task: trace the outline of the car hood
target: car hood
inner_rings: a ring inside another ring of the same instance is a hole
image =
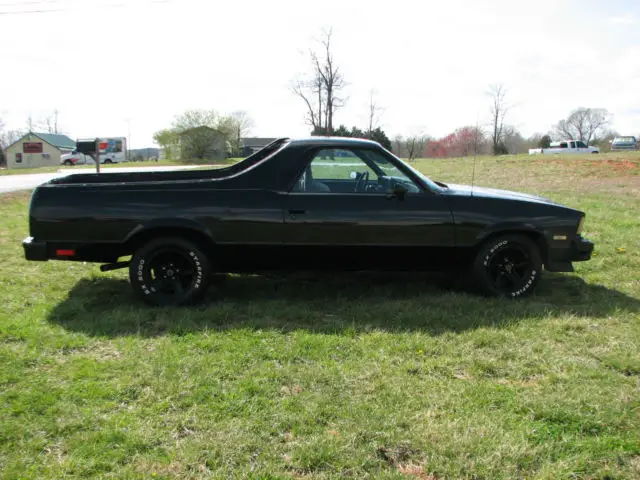
[[[455,184],[447,184],[448,188],[443,191],[444,194],[459,196],[468,196],[488,198],[531,202],[557,206],[561,205],[549,199],[544,197],[518,192],[484,187]]]

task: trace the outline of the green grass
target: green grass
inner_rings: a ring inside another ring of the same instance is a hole
[[[192,308],[152,309],[133,299],[123,270],[100,275],[96,265],[24,262],[20,242],[27,234],[27,193],[0,196],[0,243],[4,252],[0,278],[0,478],[242,478],[611,479],[640,478],[640,169],[640,159],[593,163],[592,158],[543,160],[526,158],[479,159],[476,163],[476,184],[540,193],[588,212],[584,234],[598,242],[593,260],[577,265],[576,274],[545,274],[535,295],[520,301],[501,301],[443,289],[421,276],[390,277],[349,275],[314,279],[271,279],[240,275],[213,289],[204,305]],[[418,167],[438,180],[469,183],[473,167],[472,159],[415,161]]]

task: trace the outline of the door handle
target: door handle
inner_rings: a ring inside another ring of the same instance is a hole
[[[287,212],[291,215],[301,215],[306,213],[306,210],[298,209],[291,209]]]

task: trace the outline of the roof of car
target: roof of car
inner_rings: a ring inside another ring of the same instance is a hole
[[[366,139],[346,137],[338,137],[312,136],[314,137],[297,138],[293,138],[290,140],[290,144],[316,146],[338,146],[353,147],[357,146],[364,147],[379,146],[377,142]]]

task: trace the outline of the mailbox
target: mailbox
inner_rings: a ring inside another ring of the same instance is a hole
[[[76,141],[76,150],[80,153],[87,155],[94,155],[96,152],[96,140],[89,140],[85,141]]]

